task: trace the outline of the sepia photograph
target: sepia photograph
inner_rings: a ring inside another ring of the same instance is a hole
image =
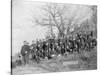
[[[11,3],[11,51],[11,74],[14,75],[34,74],[46,73],[61,72],[81,71],[86,70],[97,70],[97,5],[74,4],[66,3],[65,3],[45,2],[28,0],[12,0]]]

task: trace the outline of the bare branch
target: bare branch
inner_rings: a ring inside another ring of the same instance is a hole
[[[44,23],[39,21],[38,19],[35,19],[35,23],[38,25],[47,26],[51,26],[49,25],[55,26],[55,24]]]

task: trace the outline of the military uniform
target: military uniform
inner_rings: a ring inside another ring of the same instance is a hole
[[[30,50],[30,46],[26,45],[23,45],[21,50],[21,54],[23,57],[24,64],[28,63]]]

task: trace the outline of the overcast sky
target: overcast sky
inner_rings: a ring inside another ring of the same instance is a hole
[[[48,27],[43,27],[36,25],[35,24],[35,23],[31,21],[33,15],[34,19],[36,17],[41,18],[39,17],[43,14],[43,10],[42,12],[39,7],[40,7],[46,3],[41,2],[37,2],[25,0],[12,0],[12,42],[13,40],[12,45],[13,48],[12,49],[13,56],[16,53],[20,51],[22,45],[24,40],[26,40],[31,43],[32,40],[36,40],[38,37],[38,39],[45,38],[46,33],[48,29],[46,28]],[[90,17],[92,12],[91,11],[87,6],[83,5],[77,5],[65,4],[68,5],[70,9],[68,13],[67,11],[66,14],[68,17],[72,16],[76,11],[77,13],[77,17],[75,18],[78,18],[78,22],[84,21],[86,19]]]

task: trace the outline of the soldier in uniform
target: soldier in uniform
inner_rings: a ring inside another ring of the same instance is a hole
[[[21,49],[21,54],[25,65],[26,64],[27,64],[29,60],[30,47],[28,42],[26,41],[24,41],[23,44],[24,44]]]
[[[32,51],[30,51],[32,56],[32,60],[36,59],[35,58],[36,49],[36,45],[33,39],[31,46],[30,45],[31,50]]]
[[[61,54],[64,55],[65,51],[65,43],[62,43],[61,50]]]

